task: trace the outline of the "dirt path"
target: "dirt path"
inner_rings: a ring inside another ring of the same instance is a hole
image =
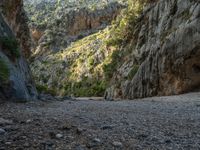
[[[107,150],[118,149],[128,150],[159,149],[184,149],[188,150],[193,149],[200,149],[200,93],[192,93],[178,96],[149,98],[135,101],[102,101],[80,100],[50,101],[29,102],[24,104],[8,103],[0,104],[0,150],[71,150],[81,150],[94,149],[99,150],[103,149]]]

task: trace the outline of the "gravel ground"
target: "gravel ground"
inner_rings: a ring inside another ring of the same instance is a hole
[[[131,101],[99,101],[83,99],[79,100],[51,101],[42,101],[23,103],[4,103],[0,104],[0,150],[71,150],[85,150],[90,149],[99,150],[103,149],[108,150],[116,149],[129,150],[157,150],[155,149],[163,150],[168,149],[177,150],[181,149],[192,150],[190,149],[199,150],[200,148],[200,93],[190,93],[185,95],[165,97],[157,97],[142,99]]]

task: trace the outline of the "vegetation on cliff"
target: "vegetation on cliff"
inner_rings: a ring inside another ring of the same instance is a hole
[[[17,40],[13,37],[1,37],[0,40],[1,45],[2,43],[2,48],[5,49],[8,54],[9,55],[13,58],[19,58],[20,56],[19,44],[18,44]]]
[[[147,77],[146,72],[152,73],[152,78],[156,75],[155,71],[158,67],[153,66],[145,68],[148,64],[146,66],[142,65],[147,61],[152,61],[154,58],[149,59],[150,54],[155,50],[153,46],[157,46],[158,50],[167,42],[166,38],[177,31],[176,25],[172,25],[167,17],[173,17],[181,22],[185,23],[185,21],[192,17],[192,13],[187,7],[177,11],[179,3],[176,2],[170,3],[168,10],[165,12],[158,10],[165,15],[160,16],[157,13],[157,17],[152,11],[156,10],[163,2],[155,0],[128,0],[128,8],[121,11],[120,15],[113,21],[111,25],[107,24],[106,23],[107,29],[98,29],[99,32],[95,31],[88,34],[78,34],[75,41],[71,41],[62,50],[55,53],[51,53],[45,56],[41,56],[32,63],[32,69],[38,85],[46,87],[42,89],[53,89],[54,93],[61,95],[67,95],[71,94],[77,96],[103,96],[106,89],[106,95],[112,94],[108,97],[121,97],[127,95],[136,95],[139,97],[146,95],[143,84],[148,91],[148,95],[155,95],[159,89],[149,92],[152,85],[156,85],[158,87],[160,75],[158,78],[156,84]],[[78,15],[79,17],[76,22],[69,26],[71,30],[67,35],[73,36],[77,33],[81,33],[79,29],[80,29],[85,21],[82,16]],[[166,22],[167,26],[164,26],[158,18],[163,18]],[[139,78],[137,81],[141,83],[135,87],[136,77]],[[95,23],[99,23],[94,18],[99,15],[92,15]],[[53,40],[48,42],[52,44],[59,43]],[[65,39],[61,33],[56,36]],[[99,9],[95,9],[93,14],[100,14],[95,12]],[[132,92],[135,90],[142,90],[139,92]],[[60,20],[58,26],[64,21]],[[47,46],[47,50],[52,48]],[[148,81],[148,86],[144,84]],[[153,18],[158,20],[155,22]],[[91,23],[88,27],[92,27]],[[156,45],[152,45],[155,41]],[[142,67],[144,71],[140,71]],[[82,20],[79,23],[78,20]]]
[[[4,62],[6,61],[1,58],[0,59],[0,67],[1,65],[0,70],[0,81],[3,82],[7,82],[9,78],[9,70],[6,62]]]
[[[106,48],[106,40],[108,37],[110,28],[103,29],[104,30],[92,35],[86,37],[73,43],[70,47],[55,54],[53,54],[43,57],[43,61],[35,61],[31,67],[33,71],[35,77],[39,84],[43,86],[50,87],[48,88],[43,88],[42,92],[43,91],[47,91],[43,89],[53,89],[57,94],[66,95],[70,95],[72,94],[76,96],[102,96],[106,88],[107,83],[104,72],[103,66],[110,63],[111,55],[115,49],[110,47],[111,48]]]
[[[32,63],[31,67],[33,72],[40,91],[47,92],[59,95],[65,95],[86,96],[103,96],[106,89],[114,73],[122,62],[123,59],[129,56],[133,43],[130,44],[126,51],[119,51],[123,44],[128,43],[129,36],[135,35],[137,33],[133,33],[133,26],[135,26],[137,19],[143,8],[145,4],[145,1],[135,1],[129,1],[129,7],[121,12],[117,19],[113,21],[112,25],[103,30],[75,42],[67,48],[59,52],[51,54],[47,56],[42,57],[42,61],[36,60]],[[134,67],[130,71],[127,75],[127,78],[131,78],[137,71],[138,67],[138,64],[133,64]]]

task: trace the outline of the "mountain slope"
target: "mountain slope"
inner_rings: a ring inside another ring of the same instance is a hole
[[[110,35],[110,27],[108,27],[111,23],[125,6],[115,2],[110,2],[106,5],[97,6],[99,2],[94,2],[95,6],[100,7],[93,10],[90,8],[82,6],[70,8],[65,10],[67,6],[63,6],[63,8],[57,8],[53,15],[61,17],[59,25],[56,25],[54,19],[52,20],[54,23],[49,23],[50,25],[45,29],[44,34],[42,34],[38,41],[38,45],[33,55],[34,58],[31,64],[32,71],[37,84],[38,89],[48,92],[55,95],[64,95],[87,96],[103,96],[106,88],[107,82],[104,75],[103,66],[109,62],[114,49],[106,47],[106,42]]]
[[[42,59],[35,60],[31,65],[32,73],[33,71],[35,79],[37,82],[38,86],[43,87],[43,89],[51,89],[51,93],[57,94],[62,95],[88,96],[103,96],[104,94],[107,82],[105,78],[105,74],[103,68],[104,65],[109,63],[113,52],[116,49],[109,47],[111,48],[106,48],[106,44],[109,34],[110,28],[103,29],[104,30],[86,37],[73,43],[71,46],[64,50],[51,55],[43,56]]]
[[[120,3],[122,1],[112,0],[107,1],[101,0],[97,1],[89,0],[83,1],[60,1],[59,3],[56,1],[48,1],[34,2],[29,2],[25,1],[25,7],[27,12],[30,19],[29,25],[31,29],[33,38],[35,42],[34,55],[36,56],[40,56],[44,54],[48,54],[52,52],[56,52],[70,46],[71,42],[73,42],[84,37],[93,33],[97,32],[105,27],[112,22],[112,21],[120,12],[125,6],[124,4]]]

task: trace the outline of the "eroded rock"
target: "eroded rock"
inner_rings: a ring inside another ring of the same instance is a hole
[[[170,95],[183,93],[200,88],[200,65],[199,61],[200,57],[200,3],[196,1],[182,0],[168,0],[170,1],[161,0],[146,7],[135,29],[139,31],[138,38],[136,44],[136,48],[133,46],[131,57],[124,62],[114,75],[112,81],[110,88],[107,89],[106,96],[108,98],[126,98],[131,99],[151,96],[160,95]],[[134,68],[137,61],[140,65],[136,74],[129,76],[129,80],[127,77]]]

